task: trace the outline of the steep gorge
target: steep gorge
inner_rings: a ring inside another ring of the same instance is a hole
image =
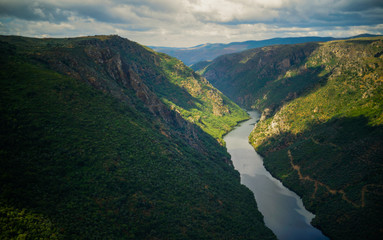
[[[263,112],[263,117],[251,134],[249,139],[257,151],[263,155],[266,168],[286,185],[302,196],[305,206],[316,214],[313,224],[321,229],[332,239],[379,239],[382,233],[383,223],[380,216],[383,212],[382,200],[383,192],[383,167],[382,163],[383,115],[383,38],[378,37],[322,43],[313,43],[285,46],[275,46],[245,51],[241,53],[221,56],[200,71],[215,86],[243,106],[255,108]]]
[[[0,114],[0,238],[9,239],[183,239],[276,239],[271,231],[265,227],[251,192],[240,184],[238,173],[233,169],[230,157],[223,146],[216,141],[239,121],[247,118],[246,113],[215,89],[205,80],[175,59],[154,52],[138,44],[116,36],[103,36],[60,39],[39,39],[9,36],[1,36],[0,41]],[[215,119],[222,120],[227,123],[213,125]]]

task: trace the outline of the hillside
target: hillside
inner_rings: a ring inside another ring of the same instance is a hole
[[[286,185],[303,197],[304,205],[316,214],[313,224],[321,229],[332,239],[378,239],[382,236],[383,190],[383,139],[383,37],[350,40],[282,46],[274,46],[251,50],[218,58],[207,67],[204,74],[209,81],[223,92],[245,106],[255,108],[264,112],[262,118],[252,133],[249,139],[257,151],[263,155],[266,168]]]
[[[274,107],[274,105],[278,105],[287,98],[292,98],[298,94],[306,91],[306,89],[319,82],[322,77],[317,74],[321,72],[321,68],[304,68],[304,64],[315,49],[319,47],[319,43],[306,43],[295,45],[277,45],[247,50],[240,53],[225,55],[217,58],[203,71],[203,75],[216,87],[229,97],[239,104],[248,108],[262,109],[266,107]],[[296,73],[300,70],[300,74]]]
[[[156,53],[137,44],[131,42],[127,42],[120,38],[114,38],[113,45],[107,45],[106,42],[89,38],[68,41],[64,39],[52,40],[47,39],[43,45],[38,47],[37,52],[34,57],[48,65],[52,69],[78,79],[82,79],[100,90],[109,92],[118,98],[126,99],[120,87],[130,87],[138,91],[137,95],[147,104],[152,112],[158,112],[158,115],[163,115],[162,109],[157,109],[159,100],[191,122],[196,124],[208,133],[222,142],[222,135],[234,127],[238,122],[248,118],[245,112],[216,89],[208,82],[176,59],[160,53]],[[144,89],[139,89],[142,84],[136,81],[142,80],[145,85]],[[155,94],[155,98],[147,94],[149,90]],[[37,44],[26,40],[23,44]],[[129,79],[137,80],[129,83]],[[111,76],[114,81],[109,80]]]
[[[239,175],[231,165],[230,157],[225,150],[216,140],[236,122],[247,117],[242,111],[208,83],[178,61],[162,54],[157,54],[135,43],[116,36],[102,36],[67,39],[39,39],[1,36],[0,41],[0,112],[0,147],[0,213],[1,239],[237,239],[274,239],[273,233],[265,227],[251,192],[240,184]],[[226,127],[209,125],[209,119],[226,118],[231,120]],[[198,122],[205,130],[192,123],[194,118],[199,115]]]

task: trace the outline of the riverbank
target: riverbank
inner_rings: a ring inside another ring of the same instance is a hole
[[[249,134],[260,117],[260,113],[255,111],[249,111],[250,119],[240,124],[233,130],[224,136],[224,140],[229,153],[231,156],[235,169],[240,172],[241,179],[241,183],[248,187],[253,193],[258,206],[259,211],[263,214],[266,226],[269,227],[280,240],[289,240],[310,239],[323,240],[328,239],[317,229],[311,226],[310,223],[315,216],[304,208],[301,198],[296,194],[285,187],[280,181],[276,179],[267,171],[263,165],[263,160],[261,156],[257,154],[248,141]]]

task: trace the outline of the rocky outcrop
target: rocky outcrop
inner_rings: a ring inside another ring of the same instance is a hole
[[[177,60],[153,52],[137,44],[115,36],[101,36],[64,39],[41,39],[12,36],[0,36],[0,100],[1,104],[0,131],[0,220],[1,224],[0,239],[26,238],[37,239],[275,239],[274,234],[264,224],[262,216],[257,209],[253,194],[241,184],[238,172],[231,165],[230,157],[225,148],[213,137],[196,125],[184,119],[186,115],[199,123],[216,125],[218,130],[223,129],[229,115],[215,116],[229,103],[229,110],[234,109],[237,114],[230,124],[234,125],[247,115],[233,107],[233,103],[211,87],[207,82]],[[190,90],[182,86],[181,82],[190,83]],[[213,101],[219,108],[213,111]]]
[[[148,79],[154,79],[159,82],[168,81],[165,75],[155,71],[155,69],[160,61],[158,56],[135,43],[129,41],[116,36],[112,36],[104,41],[97,39],[80,41],[78,46],[76,46],[78,53],[77,57],[70,53],[65,46],[57,49],[53,52],[47,52],[43,54],[36,54],[35,58],[46,63],[53,69],[64,74],[86,82],[98,89],[111,94],[116,97],[135,107],[132,102],[137,101],[128,95],[132,90],[136,96],[153,115],[162,119],[167,124],[159,123],[171,134],[167,134],[170,139],[172,134],[183,135],[188,141],[191,146],[208,155],[207,151],[203,149],[203,145],[200,141],[198,136],[200,131],[194,124],[186,120],[176,111],[171,110],[168,106],[164,104],[153,90],[153,86],[148,87]],[[227,106],[223,106],[223,100],[213,92],[209,92],[208,97],[214,98],[216,103],[213,108],[214,114],[218,115],[227,110]],[[197,80],[192,79],[189,83],[194,81],[193,86],[200,84]],[[198,94],[201,86],[198,88],[193,88],[194,93]],[[140,64],[142,60],[147,64]]]

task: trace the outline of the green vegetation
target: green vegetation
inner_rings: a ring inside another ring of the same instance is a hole
[[[1,205],[0,210],[0,227],[1,225],[0,238],[3,239],[58,239],[62,237],[57,230],[50,221],[39,214],[33,213],[25,209],[16,209],[7,205],[6,203],[0,202]]]
[[[203,78],[195,73],[178,60],[161,53],[156,53],[133,42],[127,42],[115,36],[111,37],[102,36],[95,38],[87,37],[67,40],[63,39],[51,39],[40,41],[29,39],[17,40],[23,48],[23,54],[33,54],[33,57],[43,61],[58,72],[82,79],[97,87],[110,92],[119,99],[124,97],[120,87],[138,89],[140,84],[145,84],[148,89],[138,91],[139,98],[146,98],[147,103],[151,105],[158,105],[157,100],[153,100],[153,96],[146,96],[148,91],[152,92],[171,109],[178,112],[187,120],[198,125],[204,130],[222,143],[222,136],[229,131],[240,121],[248,119],[247,113],[213,87]],[[27,48],[32,45],[35,52],[31,53]],[[121,80],[115,80],[118,76]]]
[[[315,44],[308,44],[289,46],[277,46],[249,51],[236,55],[224,56],[208,67],[205,76],[210,80],[209,73],[214,76],[211,71],[224,68],[229,69],[227,74],[232,77],[224,80],[241,90],[233,90],[231,96],[240,103],[257,108],[263,112],[263,117],[251,134],[249,139],[257,151],[263,155],[266,168],[286,185],[298,193],[302,197],[306,207],[317,215],[312,224],[319,227],[332,239],[379,239],[382,233],[383,193],[383,147],[383,37],[377,37]],[[266,60],[272,67],[259,68]],[[218,61],[232,64],[221,66]],[[254,87],[250,90],[245,85]]]
[[[320,227],[333,239],[377,239],[381,236],[382,220],[383,169],[381,160],[383,156],[383,126],[383,60],[374,56],[383,50],[382,39],[364,40],[356,41],[343,41],[324,44],[310,56],[306,64],[310,69],[322,65],[323,71],[316,75],[324,76],[327,81],[323,86],[319,85],[307,94],[284,105],[273,117],[260,123],[251,135],[250,140],[258,151],[265,156],[265,165],[273,174],[303,197],[305,205],[317,215],[313,224]]]
[[[162,56],[157,55],[139,45],[115,36],[100,36],[71,39],[37,39],[17,37],[0,37],[0,44],[0,190],[0,217],[1,229],[0,238],[11,239],[228,239],[274,239],[273,233],[265,227],[251,192],[240,184],[238,173],[232,168],[229,156],[216,140],[196,126],[184,120],[174,111],[169,110],[159,99],[169,99],[176,102],[176,97],[188,92],[173,83],[174,96],[167,98],[158,86],[169,81],[160,66]]]
[[[202,61],[194,64],[189,67],[191,68],[195,71],[201,75],[203,75],[203,74],[206,69],[212,62],[211,60],[209,61]]]
[[[181,95],[177,91],[166,85],[158,85],[157,87],[162,99],[170,108],[175,110],[181,114],[187,120],[198,125],[205,131],[223,143],[222,136],[233,128],[239,122],[248,119],[247,114],[239,107],[211,85],[210,83],[187,67],[180,61],[163,54],[161,54],[161,66],[167,78],[171,81],[168,82],[187,91]]]
[[[305,62],[310,54],[320,45],[316,43],[308,43],[296,45],[280,45],[248,50],[240,53],[222,56],[214,60],[204,71],[204,75],[211,83],[225,94],[238,103],[243,106],[249,108],[264,109],[266,106],[274,109],[284,102],[295,98],[317,83],[322,81],[322,77],[310,78],[322,70],[320,66],[316,68],[306,68]]]

